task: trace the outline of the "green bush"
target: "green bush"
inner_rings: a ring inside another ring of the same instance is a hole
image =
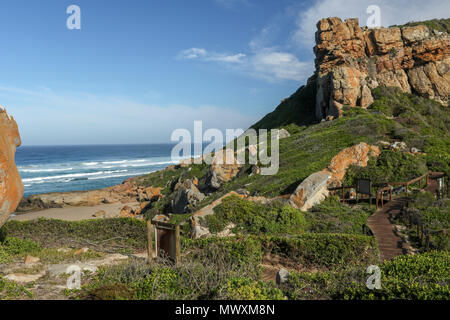
[[[252,279],[238,277],[240,278],[233,278],[229,279],[226,283],[220,290],[225,295],[226,299],[233,300],[285,300],[284,295],[282,291],[274,287],[272,282],[266,283],[268,282],[255,281]]]
[[[374,300],[406,299],[417,300],[450,300],[450,267],[449,263],[450,255],[447,251],[435,252],[420,254],[412,256],[399,256],[390,261],[384,263],[381,267],[382,276],[381,279],[381,289],[368,290],[363,283],[355,285],[349,286],[342,291],[335,294],[335,298]]]
[[[356,185],[358,178],[363,178],[370,179],[373,184],[392,182],[405,182],[421,176],[428,171],[425,158],[422,156],[414,156],[410,154],[392,151],[382,151],[379,156],[370,158],[366,167],[351,165],[347,171],[344,181],[344,185]]]
[[[240,233],[245,232],[253,234],[298,234],[304,231],[306,224],[304,213],[289,206],[278,203],[264,204],[252,202],[235,196],[231,196],[224,199],[220,205],[214,208],[215,215],[206,216],[206,226],[213,232],[217,232],[223,230],[232,221],[236,226],[236,231]]]
[[[309,211],[305,213],[306,220],[308,225],[308,232],[321,233],[336,233],[359,234],[365,234],[363,226],[367,225],[367,218],[374,212],[374,208],[369,206],[363,206],[360,208],[352,208],[341,203],[339,196],[330,196],[321,203],[315,206]]]
[[[14,259],[18,256],[23,256],[23,255],[35,253],[40,250],[40,246],[36,243],[30,240],[24,240],[17,238],[11,237],[7,237],[4,241],[0,243],[0,263],[8,262]]]
[[[300,265],[307,268],[311,267],[331,270],[337,268],[348,265],[353,265],[375,263],[378,259],[378,250],[375,239],[371,237],[359,235],[337,234],[321,234],[308,233],[294,237],[262,237],[261,242],[264,252],[273,255],[278,255],[292,262],[294,266]]]

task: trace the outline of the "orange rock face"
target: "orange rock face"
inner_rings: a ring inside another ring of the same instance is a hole
[[[0,227],[5,223],[11,214],[16,208],[23,196],[24,189],[21,178],[15,163],[15,156],[16,148],[21,145],[21,141],[17,125],[14,119],[8,115],[4,109],[0,106]]]
[[[318,119],[324,119],[328,116],[336,117],[342,115],[342,105],[367,108],[373,101],[370,90],[380,85],[398,87],[404,92],[415,92],[423,96],[436,100],[444,105],[448,103],[450,92],[450,77],[449,66],[450,38],[448,34],[429,29],[423,25],[401,28],[397,27],[373,29],[360,28],[358,19],[348,19],[344,21],[335,17],[320,20],[317,25],[316,44],[314,51],[316,55],[316,74],[317,78],[316,115]]]
[[[323,171],[331,173],[331,178],[329,181],[329,185],[340,185],[344,177],[349,166],[353,164],[359,166],[366,167],[370,156],[377,156],[381,153],[379,147],[369,145],[363,142],[360,143],[360,144],[347,148],[343,150],[332,159],[328,167]]]

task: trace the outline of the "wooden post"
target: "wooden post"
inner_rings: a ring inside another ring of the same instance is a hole
[[[147,223],[147,229],[148,247],[147,245],[148,253],[148,264],[150,265],[152,264],[153,256],[152,236],[152,225],[151,220],[148,220]]]
[[[342,187],[342,198],[344,204],[345,202],[345,196],[344,187]]]
[[[407,182],[405,186],[406,192],[406,197],[408,197],[408,186]]]
[[[175,232],[175,252],[176,256],[175,259],[175,264],[179,264],[181,261],[181,252],[180,233],[180,226],[178,225],[176,225]]]

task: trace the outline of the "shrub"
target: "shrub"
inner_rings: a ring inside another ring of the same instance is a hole
[[[264,237],[260,239],[265,253],[278,255],[292,262],[294,266],[312,267],[326,269],[335,269],[347,265],[368,264],[378,261],[378,251],[375,239],[371,237],[359,235],[337,234],[316,234],[306,233],[302,235],[294,237]]]
[[[285,300],[284,295],[282,291],[274,287],[272,282],[266,283],[268,282],[255,281],[252,279],[238,277],[240,278],[230,278],[220,290],[223,295],[224,295],[224,299],[235,300]]]
[[[381,289],[377,290],[368,290],[363,283],[349,286],[342,291],[335,293],[335,298],[375,300],[381,299],[385,300],[392,299],[433,300],[446,300],[450,299],[450,268],[448,262],[450,258],[450,254],[444,251],[436,252],[438,251],[410,256],[399,256],[390,261],[385,262],[381,267],[382,274],[381,283]]]
[[[212,232],[220,231],[224,228],[231,222],[237,225],[236,229],[240,232],[245,232],[253,234],[279,234],[283,233],[296,234],[302,233],[305,228],[306,223],[304,215],[301,211],[294,209],[287,205],[283,205],[279,203],[266,204],[256,203],[242,199],[236,196],[231,196],[223,200],[221,204],[214,209],[215,214],[206,217],[206,223]]]
[[[344,185],[356,185],[357,178],[363,178],[370,179],[373,184],[392,182],[406,182],[412,179],[423,175],[428,171],[425,158],[421,156],[414,156],[410,154],[392,151],[382,151],[379,156],[370,158],[366,167],[351,165],[347,171],[344,181]]]
[[[308,226],[308,232],[323,233],[336,233],[359,234],[365,234],[363,226],[367,224],[367,219],[374,211],[373,207],[368,206],[364,206],[361,208],[352,208],[341,203],[338,196],[330,196],[321,203],[315,206],[309,211],[305,213],[306,219]]]
[[[26,254],[31,254],[36,252],[40,250],[40,246],[36,243],[30,240],[24,240],[17,238],[11,237],[7,237],[4,241],[0,243],[0,263],[4,263],[14,259],[18,256],[22,256]]]

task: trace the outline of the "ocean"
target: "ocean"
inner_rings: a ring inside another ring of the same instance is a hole
[[[183,158],[171,159],[172,144],[149,144],[147,145],[116,145],[62,146],[23,146],[18,148],[16,154],[16,163],[25,188],[24,196],[53,192],[61,192],[83,190],[91,190],[103,188],[119,184],[128,178],[149,173],[163,169],[168,166],[179,162]]]

